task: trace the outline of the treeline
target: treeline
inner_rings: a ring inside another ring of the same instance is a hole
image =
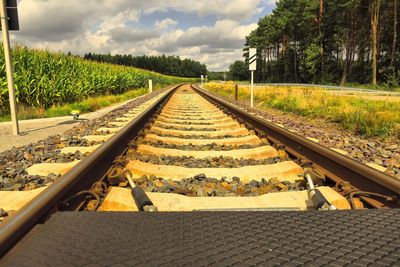
[[[84,59],[115,64],[140,68],[149,70],[164,74],[173,76],[186,77],[200,77],[200,75],[206,75],[207,71],[206,65],[200,63],[200,62],[189,59],[181,59],[177,56],[146,56],[118,55],[88,53],[84,55]]]
[[[221,72],[214,71],[212,71],[208,73],[208,80],[224,80],[228,78],[228,76],[225,72],[219,71]]]
[[[392,87],[398,87],[400,78],[399,42],[397,22],[398,4],[396,0],[280,0],[271,14],[259,20],[257,29],[247,36],[244,56],[248,57],[248,47],[256,47],[258,52],[258,69],[255,74],[256,81],[263,82],[291,82],[344,84],[349,82],[366,84],[371,82],[374,86],[377,82]]]

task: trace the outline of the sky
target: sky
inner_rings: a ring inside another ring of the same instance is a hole
[[[89,52],[118,54],[147,55],[177,55],[183,58],[191,58],[207,65],[208,70],[215,71],[226,70],[233,61],[242,59],[242,51],[245,41],[245,36],[257,27],[258,19],[270,13],[275,6],[275,0],[141,0],[18,0],[20,31],[11,32],[11,40],[13,44],[18,43],[35,48],[66,52],[82,55]]]

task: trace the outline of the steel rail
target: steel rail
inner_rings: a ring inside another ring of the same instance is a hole
[[[327,173],[330,178],[339,179],[350,182],[355,187],[361,190],[390,195],[400,195],[400,180],[386,174],[338,153],[332,150],[289,131],[272,123],[268,122],[261,118],[251,114],[224,100],[211,94],[205,90],[196,85],[192,85],[192,88],[208,100],[228,110],[238,117],[266,134],[286,146],[287,149],[297,154],[303,156],[314,164],[315,164]]]
[[[64,197],[72,194],[78,192],[80,188],[87,186],[89,188],[96,179],[103,176],[110,167],[115,158],[125,150],[127,145],[137,134],[155,113],[162,103],[164,103],[175,91],[180,85],[171,87],[170,91],[150,106],[116,134],[76,165],[64,175],[29,202],[19,211],[9,219],[1,225],[0,234],[0,258],[45,216],[51,213],[56,207],[57,202]]]
[[[158,100],[101,146],[75,166],[60,179],[55,182],[32,200],[23,208],[1,225],[0,234],[0,258],[42,219],[55,210],[57,202],[67,196],[77,192],[83,187],[90,187],[95,180],[103,176],[112,164],[113,160],[125,150],[127,145],[149,120],[163,103],[171,96],[180,85],[177,85],[168,93]],[[400,181],[394,178],[362,164],[340,154],[266,121],[243,110],[230,103],[215,96],[192,84],[194,90],[211,102],[226,109],[230,112],[253,126],[257,129],[269,135],[269,137],[282,143],[287,149],[304,156],[315,164],[323,169],[332,176],[342,177],[361,190],[387,194],[400,194]]]

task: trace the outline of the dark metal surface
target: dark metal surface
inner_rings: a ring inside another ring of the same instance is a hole
[[[320,145],[280,127],[261,118],[247,112],[226,101],[219,98],[196,86],[192,87],[204,97],[214,103],[227,109],[234,114],[281,143],[294,152],[305,157],[325,171],[330,175],[330,178],[340,178],[349,182],[360,190],[392,195],[400,194],[400,180],[385,174],[370,167],[360,163],[348,157],[342,155],[332,150]]]
[[[400,209],[384,210],[307,212],[189,212],[169,213],[107,212],[59,212],[53,215],[47,223],[35,229],[7,255],[2,260],[3,266],[112,266],[239,266],[344,266],[400,266]]]
[[[17,0],[6,0],[6,7],[9,8],[16,8],[17,6]]]
[[[70,196],[84,189],[90,188],[92,184],[101,178],[111,166],[114,159],[122,153],[126,149],[127,145],[143,127],[154,114],[158,107],[162,103],[170,97],[174,91],[174,90],[167,94],[150,106],[142,113],[116,134],[87,157],[75,166],[62,177],[56,181],[31,201],[23,208],[6,222],[1,225],[0,232],[0,257],[12,246],[45,215],[50,213],[55,208],[57,201],[61,200],[67,196]]]
[[[17,0],[6,0],[6,9],[8,20],[8,29],[11,31],[18,31],[19,29],[18,8],[17,10]],[[0,31],[1,29],[1,24],[0,26]],[[0,0],[2,1],[4,0]]]

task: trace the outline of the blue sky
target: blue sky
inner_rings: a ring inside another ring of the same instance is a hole
[[[195,14],[190,14],[173,10],[169,11],[161,11],[148,14],[145,14],[141,17],[140,22],[143,27],[151,29],[154,25],[155,21],[170,18],[174,19],[178,22],[177,27],[181,29],[186,30],[191,27],[198,26],[211,26],[215,23],[216,17],[211,15],[201,17]]]
[[[171,0],[67,0],[21,0],[19,3],[20,31],[12,33],[12,41],[33,47],[82,54],[89,52],[119,54],[146,55],[177,55],[183,58],[191,58],[207,65],[209,70],[226,70],[233,61],[241,58],[246,35],[256,28],[258,19],[271,12],[275,5],[275,0],[216,0],[212,1],[200,0],[195,1]]]

